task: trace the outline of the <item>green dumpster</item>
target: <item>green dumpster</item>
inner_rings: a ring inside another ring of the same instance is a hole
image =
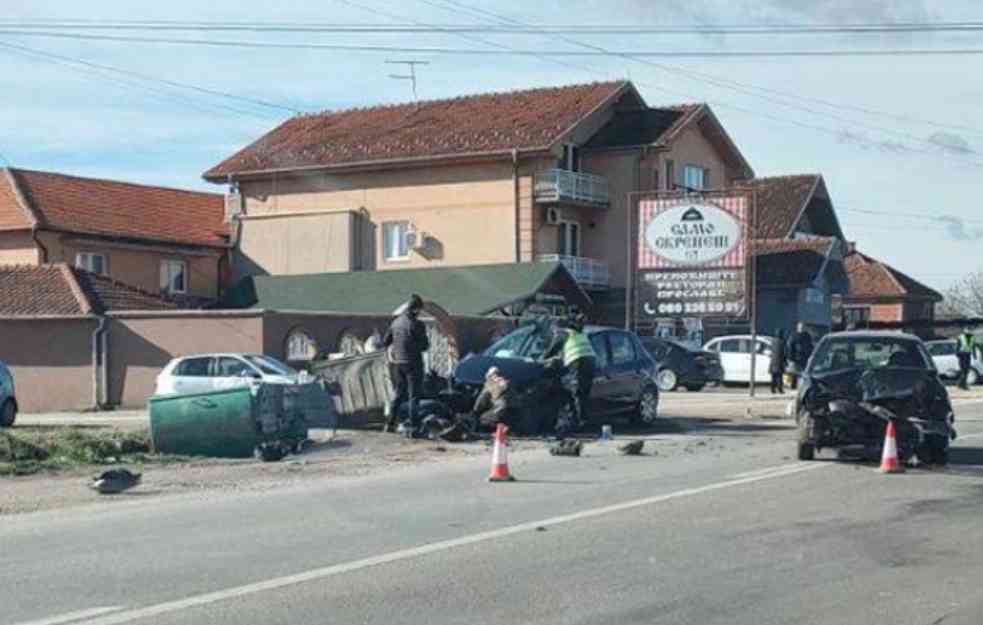
[[[239,458],[252,456],[258,444],[278,440],[292,447],[307,437],[307,425],[302,411],[293,408],[290,398],[294,391],[285,391],[283,385],[253,385],[197,394],[156,396],[148,399],[152,442],[157,453]]]

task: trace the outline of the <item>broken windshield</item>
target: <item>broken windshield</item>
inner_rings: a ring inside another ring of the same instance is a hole
[[[548,346],[550,336],[546,329],[536,324],[530,324],[519,328],[490,346],[484,353],[485,356],[497,358],[508,358],[535,361],[541,359]]]
[[[821,342],[811,360],[809,372],[813,374],[821,374],[850,369],[871,369],[881,367],[901,367],[923,369],[932,369],[931,361],[921,344],[911,339],[885,336],[886,337],[841,337],[828,339]]]

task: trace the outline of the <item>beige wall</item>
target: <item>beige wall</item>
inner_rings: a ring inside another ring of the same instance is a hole
[[[246,200],[246,214],[250,216],[335,211],[358,211],[363,213],[374,228],[375,268],[382,269],[509,262],[515,259],[515,212],[511,161],[504,160],[479,164],[433,167],[339,175],[316,173],[302,177],[286,177],[260,182],[242,182],[240,188]],[[382,258],[383,223],[396,220],[407,220],[429,235],[428,248],[423,255],[413,251],[408,260],[389,262]],[[254,237],[241,248],[243,256],[266,258],[276,254],[266,248],[285,245]],[[333,257],[322,271],[327,271],[344,264]],[[299,264],[309,268],[311,261],[291,258],[288,264]],[[295,247],[291,240],[287,249]]]
[[[160,285],[160,262],[165,259],[185,260],[188,267],[188,294],[203,297],[216,297],[219,283],[218,268],[219,252],[206,256],[172,253],[157,249],[149,250],[134,249],[95,239],[86,240],[78,237],[42,232],[39,236],[48,250],[48,262],[64,262],[74,265],[77,253],[82,252],[102,253],[106,256],[109,277],[151,293],[158,293]]]
[[[589,209],[590,221],[583,225],[583,256],[605,261],[608,265],[611,276],[611,287],[624,288],[627,280],[627,262],[629,193],[638,189],[638,171],[641,154],[640,150],[601,152],[592,154],[587,158],[588,170],[608,178],[610,207]]]
[[[694,165],[709,169],[709,188],[720,188],[730,183],[725,162],[720,157],[714,148],[695,125],[688,128],[677,136],[671,145],[669,151],[663,154],[660,160],[660,178],[663,188],[668,188],[665,179],[665,161],[669,159],[674,160],[676,183],[683,183],[683,170],[686,165]]]
[[[36,412],[87,408],[93,406],[93,377],[91,337],[98,324],[92,319],[61,319],[57,320],[0,320],[0,359],[10,367],[15,380],[15,391],[21,412]]]
[[[108,360],[109,374],[108,398],[111,404],[132,408],[143,407],[155,388],[157,375],[172,358],[196,353],[225,352],[263,353],[263,320],[261,314],[250,311],[233,314],[165,314],[150,316],[119,314],[113,316],[109,325],[108,336],[109,356]]]
[[[355,214],[347,211],[328,213],[308,213],[289,215],[270,215],[242,219],[240,239],[236,263],[237,275],[292,275],[325,272],[345,272],[355,269]]]
[[[39,264],[39,256],[36,244],[32,239],[31,232],[26,230],[0,232],[0,264],[5,265],[19,264],[34,265]]]

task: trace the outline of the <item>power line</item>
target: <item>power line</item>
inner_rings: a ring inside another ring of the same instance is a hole
[[[692,78],[693,73],[681,68],[638,58],[633,54],[613,52],[602,47],[563,36],[553,36],[554,39],[599,53],[617,56],[665,71],[703,82],[708,82],[792,108],[796,108],[814,114],[823,115],[844,123],[861,126],[907,138],[934,147],[938,147],[936,143],[910,134],[841,117],[824,112],[748,92],[747,86],[703,74],[701,78]],[[490,17],[502,23],[530,27],[529,24],[503,16],[494,12],[472,6],[456,0],[438,0],[445,9],[459,13],[465,12],[475,15]],[[715,102],[715,105],[784,123],[812,129],[833,135],[840,139],[844,136],[843,131],[832,130],[797,120],[786,120],[727,103]],[[905,146],[906,151],[929,153],[926,149],[918,150]],[[432,0],[420,0],[429,5],[436,6]],[[673,92],[663,87],[654,87],[666,92]],[[983,165],[983,162],[969,160],[967,162]],[[862,142],[872,145],[877,143],[861,139]]]
[[[0,47],[17,50],[35,55],[93,68],[170,86],[190,90],[209,95],[235,100],[268,108],[276,109],[298,114],[302,112],[298,109],[264,100],[230,93],[203,87],[196,85],[152,76],[133,71],[80,59],[8,43],[0,42]]]
[[[367,34],[406,33],[436,33],[541,34],[634,35],[744,35],[857,34],[896,34],[954,32],[983,32],[983,22],[968,21],[962,22],[863,23],[851,24],[796,24],[692,25],[644,26],[624,24],[578,24],[531,26],[472,24],[427,25],[415,23],[409,25],[395,24],[295,23],[167,21],[143,21],[113,20],[106,21],[40,20],[0,20],[0,27],[24,29],[54,28],[65,30],[195,31],[218,32],[349,33]]]
[[[201,112],[226,115],[230,112],[244,115],[269,119],[269,117],[255,112],[219,103],[210,103],[198,102],[169,91],[138,82],[134,80],[114,76],[106,72],[83,66],[75,69],[88,77],[95,76],[104,81],[128,88],[135,88],[158,96],[165,100],[176,101]],[[58,65],[71,65],[71,63],[37,53],[13,49],[4,44],[0,44],[0,48],[11,54]]]
[[[540,50],[527,49],[491,50],[439,47],[328,44],[307,42],[280,42],[237,40],[115,36],[43,31],[24,31],[0,29],[2,35],[117,42],[269,49],[302,49],[359,52],[430,54],[472,56],[532,56],[597,58],[615,56],[631,58],[770,58],[813,57],[890,57],[925,56],[968,56],[983,55],[983,48],[909,48],[897,49],[773,50],[711,51],[705,50],[677,51],[664,51],[644,50],[627,52],[614,50],[600,51]]]
[[[890,211],[882,211],[867,209],[837,206],[836,211],[841,211],[864,214],[887,216],[896,218],[899,217],[932,221],[944,226],[944,222],[947,217],[965,223],[972,223],[983,224],[983,219],[966,219],[956,216],[945,216],[941,215],[935,216],[913,213]]]

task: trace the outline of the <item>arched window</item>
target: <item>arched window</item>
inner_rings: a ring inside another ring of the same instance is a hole
[[[364,353],[364,341],[353,329],[346,329],[339,335],[337,351],[348,356],[352,356]]]
[[[296,362],[313,360],[316,356],[318,352],[318,347],[316,342],[311,334],[302,328],[294,328],[288,335],[286,341],[286,360]]]

